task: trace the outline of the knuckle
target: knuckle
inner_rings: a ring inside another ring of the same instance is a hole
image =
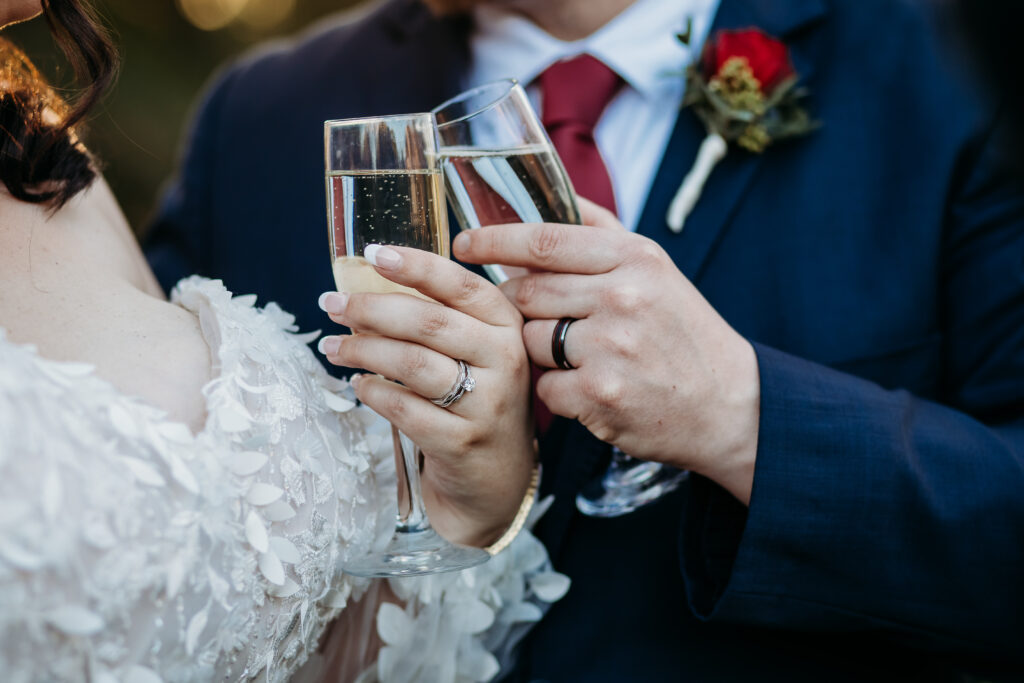
[[[454,298],[457,303],[464,304],[475,300],[480,294],[483,282],[479,277],[470,271],[463,269],[460,273],[456,284]]]
[[[602,304],[611,310],[616,311],[634,312],[645,307],[647,303],[645,293],[638,285],[631,283],[625,283],[618,286],[606,288],[601,295]]]
[[[538,291],[538,280],[536,276],[526,276],[521,282],[515,293],[514,301],[517,307],[521,307],[529,305],[533,301]]]
[[[495,230],[488,226],[483,226],[473,231],[471,241],[467,253],[474,255],[483,254],[490,254],[502,248],[503,244],[500,238],[500,231]]]
[[[398,392],[391,392],[384,401],[384,406],[388,414],[392,419],[397,418],[402,418],[408,411],[408,406],[405,396]]]
[[[613,409],[618,407],[625,395],[625,384],[618,376],[609,373],[592,377],[587,384],[587,392],[595,404],[602,409]]]
[[[443,306],[438,305],[436,306],[431,306],[431,310],[427,311],[421,318],[418,325],[420,334],[425,337],[432,337],[436,336],[449,326],[449,317],[447,311]]]
[[[351,334],[340,346],[336,359],[347,367],[361,367],[362,357],[362,348],[361,339]]]
[[[592,426],[588,426],[588,430],[599,440],[606,443],[611,443],[618,439],[620,435],[619,430],[615,429],[610,425],[605,423],[600,423]]]
[[[635,240],[632,250],[634,259],[643,263],[661,263],[665,254],[663,250],[657,243],[647,237],[642,237]]]
[[[541,226],[535,235],[529,242],[529,250],[531,257],[541,263],[546,263],[553,259],[561,250],[565,242],[564,232],[556,226],[546,224]]]
[[[368,295],[364,293],[353,293],[349,295],[349,300],[347,304],[343,315],[344,321],[338,321],[344,324],[356,321],[361,321],[364,314],[367,308],[367,301]]]
[[[415,347],[403,351],[400,363],[400,368],[404,377],[408,377],[420,375],[426,368],[428,364],[428,360],[427,355],[422,347]]]

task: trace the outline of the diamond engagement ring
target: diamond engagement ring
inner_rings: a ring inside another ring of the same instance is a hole
[[[433,403],[443,408],[447,408],[459,401],[466,392],[472,392],[476,385],[476,382],[470,372],[468,364],[461,360],[457,360],[458,368],[458,375],[455,382],[447,393],[442,397],[431,399]]]

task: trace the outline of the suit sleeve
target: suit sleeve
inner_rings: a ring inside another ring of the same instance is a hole
[[[232,82],[232,73],[218,80],[201,101],[182,152],[178,173],[165,192],[154,220],[147,231],[143,244],[146,257],[163,289],[168,293],[181,278],[195,274],[211,277],[207,243],[213,227],[212,206],[213,202],[212,191],[217,170],[219,132],[222,126],[224,103]]]
[[[710,481],[695,476],[681,528],[681,566],[691,607],[701,619],[797,629],[878,632],[905,644],[966,656],[1018,659],[1024,636],[1024,274],[1024,202],[1017,184],[1003,177],[990,155],[997,142],[991,134],[964,166],[949,206],[942,259],[942,370],[940,400],[927,401],[756,344],[761,377],[761,417],[755,477],[749,511]]]

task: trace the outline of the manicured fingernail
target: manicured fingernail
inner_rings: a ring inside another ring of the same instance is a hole
[[[349,381],[351,385],[354,389],[358,389],[358,387],[362,379],[362,374],[356,374],[350,377]]]
[[[388,269],[393,269],[398,267],[401,262],[401,257],[398,252],[388,247],[377,244],[372,244],[365,247],[364,252],[365,257],[372,265]]]
[[[463,230],[453,239],[453,249],[457,249],[461,251],[469,250],[471,239],[470,234],[468,230]]]
[[[343,313],[347,305],[348,299],[348,295],[344,293],[332,292],[325,292],[320,297],[318,301],[319,308],[324,311],[330,314],[339,314]]]
[[[321,354],[328,356],[332,356],[337,354],[341,344],[341,338],[337,336],[328,336],[321,338],[318,344],[318,349]]]

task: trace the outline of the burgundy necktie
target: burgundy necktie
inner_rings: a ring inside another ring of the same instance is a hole
[[[615,197],[610,178],[595,141],[594,130],[602,114],[624,83],[620,76],[592,55],[584,54],[568,60],[558,62],[546,69],[539,77],[542,100],[542,122],[571,179],[577,194],[616,213]]]
[[[622,78],[602,62],[587,53],[555,63],[544,71],[538,78],[542,100],[542,122],[571,179],[576,193],[614,212],[616,208],[614,193],[609,174],[595,142],[594,130],[604,110],[624,84]],[[534,405],[536,422],[541,435],[547,430],[553,417],[543,402],[535,398]],[[534,366],[534,385],[541,372]]]

